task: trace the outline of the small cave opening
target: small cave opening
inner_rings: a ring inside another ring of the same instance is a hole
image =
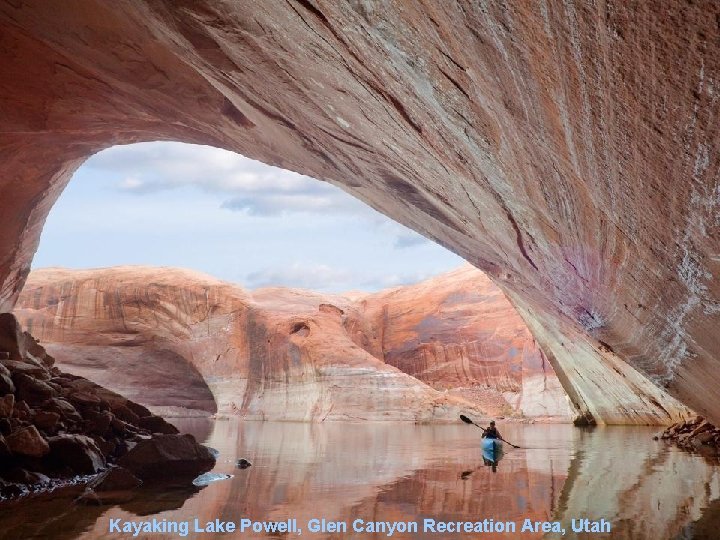
[[[308,325],[304,322],[297,322],[291,327],[290,335],[295,335],[301,337],[307,337],[310,333],[310,329]]]

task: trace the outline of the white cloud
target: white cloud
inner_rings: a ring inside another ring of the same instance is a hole
[[[245,282],[248,287],[252,288],[282,286],[319,290],[338,289],[354,282],[354,277],[352,272],[322,264],[312,264],[296,262],[281,268],[271,268],[247,274]]]
[[[395,238],[394,245],[395,249],[405,249],[423,245],[430,242],[430,240],[411,230],[401,231]]]
[[[372,213],[371,209],[333,185],[296,173],[267,165],[232,152],[212,147],[177,143],[141,143],[133,145],[117,146],[99,153],[87,165],[93,170],[124,175],[116,185],[118,190],[139,195],[151,195],[159,192],[187,188],[196,188],[206,192],[229,196],[220,205],[226,209],[245,212],[255,215],[274,215],[291,212],[313,212]]]
[[[280,285],[336,292],[360,289],[370,291],[414,282],[462,264],[460,258],[373,210],[333,186],[297,174],[270,167],[226,151],[200,146],[160,142],[111,148],[92,157],[77,172],[48,217],[33,266],[98,267],[127,264],[187,267],[252,287]]]
[[[296,262],[280,268],[269,268],[247,274],[244,281],[244,285],[252,289],[264,287],[288,287],[327,291],[346,291],[357,289],[372,291],[416,283],[432,277],[434,273],[428,272],[387,273],[370,271],[366,269],[349,270],[322,264],[315,264]]]
[[[372,290],[372,291],[412,284],[431,278],[435,274],[431,272],[405,272],[401,273],[379,274],[369,277],[360,283],[363,290]]]

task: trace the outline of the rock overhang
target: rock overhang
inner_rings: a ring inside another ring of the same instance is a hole
[[[612,365],[620,361],[716,422],[720,420],[716,391],[720,378],[716,271],[718,247],[716,80],[720,71],[716,19],[720,7],[712,2],[665,2],[662,10],[610,1],[601,8],[555,1],[481,6],[469,1],[442,7],[425,4],[377,6],[339,2],[241,3],[104,2],[85,0],[58,12],[42,1],[0,6],[4,57],[0,151],[6,171],[0,182],[2,221],[0,229],[0,308],[10,311],[24,281],[46,214],[79,164],[92,153],[114,144],[162,139],[214,145],[336,184],[375,208],[444,245],[487,272],[532,321],[547,348],[560,351],[564,338],[582,345],[588,363],[599,366],[610,388],[620,384]],[[569,391],[582,395],[587,389],[577,380]],[[608,407],[625,406],[621,399]]]

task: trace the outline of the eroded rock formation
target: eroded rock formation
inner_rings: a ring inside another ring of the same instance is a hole
[[[412,286],[400,287],[355,299],[364,319],[370,326],[365,335],[356,334],[355,340],[375,356],[434,387],[478,401],[497,415],[508,409],[530,417],[571,417],[573,411],[553,369],[511,304],[486,275],[468,265]]]
[[[11,311],[27,274],[45,216],[74,171],[87,156],[113,144],[162,139],[209,144],[337,184],[384,213],[446,246],[488,273],[518,307],[577,407],[602,422],[632,415],[640,422],[657,420],[662,387],[716,423],[720,423],[720,333],[720,286],[715,278],[719,250],[718,143],[719,4],[710,0],[631,4],[616,0],[599,4],[550,0],[535,2],[380,3],[315,0],[264,2],[81,0],[58,9],[50,2],[32,0],[0,4],[1,81],[0,156],[4,165],[0,191],[0,310]],[[639,396],[626,409],[628,391]]]
[[[457,421],[458,408],[473,402],[475,409],[491,415],[514,414],[570,420],[574,413],[553,371],[505,297],[482,272],[468,266],[419,284],[371,294],[329,295],[284,288],[270,288],[251,291],[190,271],[166,268],[126,267],[81,271],[46,269],[32,272],[15,310],[22,323],[37,336],[65,369],[91,378],[151,407],[181,406],[215,412],[214,406],[198,407],[214,396],[220,413],[275,420],[391,419]]]

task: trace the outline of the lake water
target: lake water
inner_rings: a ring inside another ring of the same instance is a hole
[[[237,522],[244,518],[261,521],[296,519],[303,535],[251,532],[226,534],[226,538],[387,538],[386,533],[361,533],[351,530],[354,519],[370,522],[418,522],[419,533],[394,533],[392,538],[542,538],[542,533],[519,533],[524,521],[560,521],[567,538],[620,538],[657,540],[667,538],[720,538],[720,468],[708,460],[652,440],[657,428],[615,427],[582,430],[566,425],[500,425],[506,439],[525,448],[507,450],[495,468],[484,464],[479,447],[479,430],[470,425],[422,426],[399,424],[329,424],[245,423],[234,420],[213,421],[200,419],[174,422],[221,452],[214,472],[234,475],[231,479],[214,482],[202,488],[140,493],[132,502],[116,506],[94,507],[73,504],[71,494],[47,496],[0,507],[0,539],[44,538],[67,539],[131,538],[128,534],[109,534],[110,519],[191,521],[189,538],[220,538],[214,535],[191,532],[195,517],[201,524],[216,519]],[[516,522],[515,534],[422,533],[424,519],[453,522],[487,520]],[[611,534],[572,533],[572,519],[608,520],[612,526]],[[308,521],[315,518],[347,523],[348,533],[310,533]],[[236,469],[235,460],[245,457],[254,464],[246,470]],[[179,538],[177,534],[144,534],[141,538]],[[550,532],[545,538],[561,537]]]

